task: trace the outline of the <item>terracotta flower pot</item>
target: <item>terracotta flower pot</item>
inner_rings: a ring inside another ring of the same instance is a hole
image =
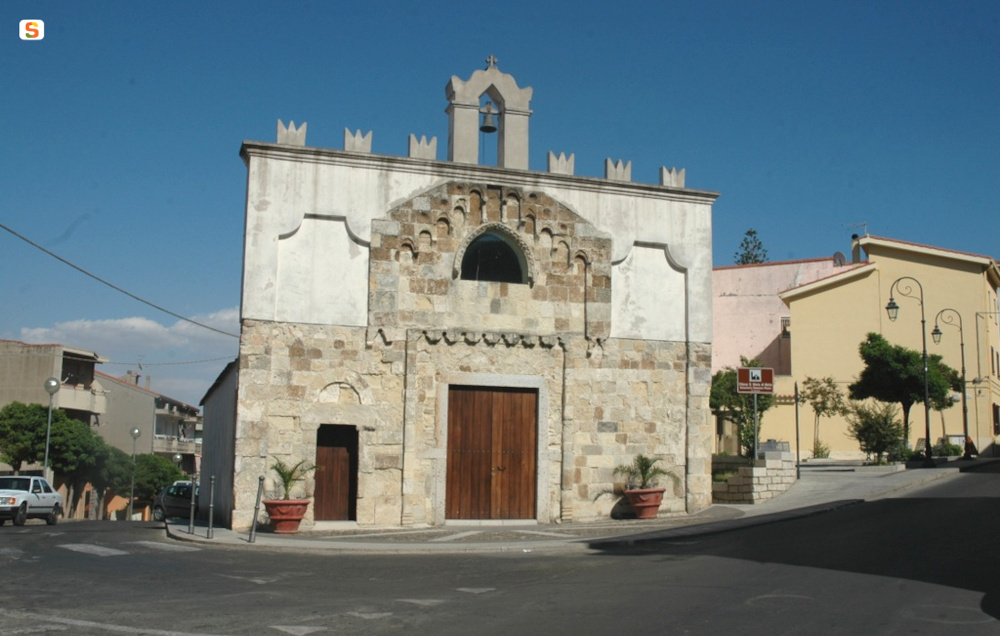
[[[659,508],[661,504],[665,490],[664,488],[657,488],[653,489],[628,490],[624,493],[629,503],[636,515],[637,519],[651,519],[657,517]]]
[[[273,533],[289,534],[297,532],[301,521],[307,510],[310,500],[286,500],[263,500],[272,528]]]

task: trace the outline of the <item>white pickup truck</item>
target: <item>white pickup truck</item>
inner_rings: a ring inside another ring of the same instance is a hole
[[[14,525],[23,526],[28,518],[45,518],[47,525],[55,525],[63,509],[62,495],[51,487],[45,479],[35,476],[0,476],[0,525],[4,524],[8,519],[12,520]]]

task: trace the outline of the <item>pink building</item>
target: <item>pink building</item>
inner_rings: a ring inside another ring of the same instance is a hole
[[[791,375],[790,310],[778,296],[782,292],[835,274],[855,266],[839,252],[830,257],[789,261],[719,267],[713,269],[713,331],[712,374],[724,368],[740,366],[740,356],[759,359],[761,366],[773,368],[776,375]]]

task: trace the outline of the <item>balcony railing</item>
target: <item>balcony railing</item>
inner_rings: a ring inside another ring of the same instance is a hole
[[[178,439],[174,436],[164,435],[154,435],[153,446],[154,453],[168,453],[197,454],[201,452],[201,440],[196,440],[192,438]]]

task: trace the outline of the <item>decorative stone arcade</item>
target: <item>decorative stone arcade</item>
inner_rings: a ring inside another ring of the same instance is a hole
[[[233,494],[228,517],[234,529],[250,526],[258,474],[273,488],[269,467],[275,457],[318,464],[301,494],[317,499],[304,523],[306,528],[337,520],[371,527],[513,520],[546,523],[607,516],[614,502],[596,495],[614,484],[613,468],[640,453],[656,456],[681,479],[663,503],[663,512],[693,512],[711,504],[710,452],[711,206],[717,194],[683,188],[683,172],[663,169],[659,186],[630,182],[631,163],[611,162],[605,179],[573,176],[574,155],[549,153],[549,173],[528,170],[528,125],[532,88],[522,88],[490,58],[487,68],[448,83],[449,161],[436,161],[436,139],[411,135],[409,158],[371,154],[372,133],[345,131],[345,150],[306,147],[305,124],[279,127],[279,143],[245,142],[241,153],[248,167],[242,327],[238,376],[229,395],[221,388],[206,399],[206,430],[213,401],[236,403],[233,420],[216,422],[221,439],[235,439],[231,473],[220,486]],[[480,102],[485,95],[499,107],[497,167],[477,166]]]

